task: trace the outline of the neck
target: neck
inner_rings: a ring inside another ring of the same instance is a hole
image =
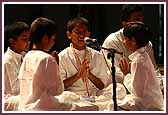
[[[19,51],[14,48],[10,47],[11,50],[16,53],[21,54],[21,51]]]
[[[38,44],[34,44],[32,48],[32,49],[36,50],[47,51],[42,45]]]
[[[72,47],[78,50],[81,50],[86,49],[86,46],[82,47],[77,47],[73,45],[72,46]]]

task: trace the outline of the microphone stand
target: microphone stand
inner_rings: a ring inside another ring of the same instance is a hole
[[[111,66],[112,74],[111,72],[113,84],[113,98],[114,106],[114,110],[117,111],[117,105],[116,92],[116,84],[115,75],[115,71],[114,60],[115,54],[114,50],[112,51],[107,54],[107,58],[110,59],[111,57],[112,68]]]
[[[115,74],[115,70],[114,61],[115,53],[121,54],[121,55],[124,53],[120,52],[116,51],[118,50],[108,48],[102,47],[98,44],[90,44],[90,47],[92,47],[96,49],[101,50],[103,49],[109,51],[108,55],[107,53],[107,58],[110,59],[111,59],[112,66],[111,69],[112,72],[111,72],[113,84],[113,98],[114,106],[114,110],[117,111],[117,106],[116,91],[116,85]]]

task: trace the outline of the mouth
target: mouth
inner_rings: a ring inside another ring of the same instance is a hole
[[[80,39],[82,40],[77,40],[80,42],[84,42],[84,39]]]

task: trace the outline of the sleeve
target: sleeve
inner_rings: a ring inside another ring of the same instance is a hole
[[[39,80],[41,80],[43,84],[42,84],[45,89],[46,87],[50,94],[52,94],[54,96],[58,95],[62,93],[64,89],[63,82],[61,78],[59,73],[59,69],[56,61],[53,57],[48,57],[50,58],[45,58],[45,60],[43,60],[39,66],[42,67],[41,72],[41,76],[44,76]]]
[[[63,62],[65,61],[61,60],[60,59],[59,66],[59,70],[61,78],[64,80],[67,78],[67,74],[65,68],[64,69],[65,66]]]
[[[142,97],[144,95],[147,84],[148,78],[148,72],[147,68],[145,68],[144,64],[141,62],[134,62],[131,66],[131,72],[132,72],[131,74],[127,74],[127,76],[125,76],[124,83],[126,87],[127,87],[130,92],[139,97]]]
[[[95,53],[95,55],[92,61],[92,67],[91,71],[93,75],[94,75],[98,78],[104,83],[105,87],[109,84],[109,80],[111,80],[111,76],[110,72],[109,72],[106,64],[102,54],[98,53]]]

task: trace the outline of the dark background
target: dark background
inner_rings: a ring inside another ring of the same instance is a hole
[[[24,21],[30,25],[31,25],[32,21],[37,18],[40,17],[46,17],[51,19],[55,21],[58,27],[56,42],[54,49],[58,51],[59,52],[65,48],[69,46],[70,41],[67,39],[66,34],[66,24],[69,18],[75,17],[79,15],[83,16],[83,17],[87,18],[90,24],[90,29],[91,33],[90,37],[98,40],[101,45],[105,39],[109,34],[118,30],[121,28],[120,23],[120,10],[123,4],[5,4],[4,7],[4,26],[13,22],[17,20],[21,20]],[[150,40],[153,42],[153,46],[156,62],[158,64],[164,64],[164,10],[164,5],[154,4],[142,4],[142,5],[144,9],[145,23],[149,25],[151,27],[154,34],[154,38]],[[6,48],[7,47],[5,43],[5,50]]]

